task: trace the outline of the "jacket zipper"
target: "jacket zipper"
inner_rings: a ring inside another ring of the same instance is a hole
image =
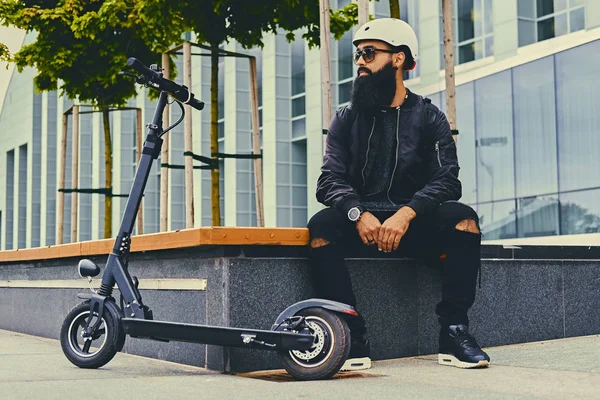
[[[439,142],[438,140],[435,144],[435,149],[439,166],[441,168],[442,166],[440,158]]]
[[[370,146],[371,139],[374,131],[376,117],[373,117],[373,123],[370,135],[369,135],[367,151],[366,156],[366,160],[363,168],[361,172],[361,173],[363,180],[363,187],[367,186],[366,185],[366,179],[364,174],[368,161]]]
[[[398,110],[397,119],[396,140],[396,159],[395,164],[392,175],[390,180],[390,184],[387,193],[387,195],[389,202],[395,205],[395,203],[391,200],[390,195],[390,191],[392,187],[394,177],[396,169],[397,169],[398,162],[399,142],[399,132],[400,110],[400,106],[396,109]]]

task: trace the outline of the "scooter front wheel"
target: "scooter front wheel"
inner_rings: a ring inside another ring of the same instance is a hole
[[[332,378],[340,370],[347,358],[350,350],[350,333],[346,321],[336,314],[320,307],[313,307],[299,311],[296,315],[303,316],[311,334],[313,334],[315,339],[312,349],[304,351],[299,350],[279,351],[278,358],[288,373],[298,380],[319,380]]]
[[[123,343],[124,337],[124,333],[120,323],[120,318],[116,311],[110,307],[105,306],[103,312],[100,324],[94,334],[90,337],[83,337],[83,330],[90,313],[90,302],[86,301],[74,307],[68,314],[63,323],[60,334],[61,347],[65,355],[70,362],[79,367],[93,369],[101,367],[110,361],[119,350]],[[90,325],[93,326],[98,320],[98,314],[94,312]]]

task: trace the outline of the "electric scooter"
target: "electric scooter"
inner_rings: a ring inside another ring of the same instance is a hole
[[[79,276],[88,279],[92,293],[81,293],[77,296],[85,301],[70,310],[63,323],[60,334],[61,347],[68,360],[78,367],[94,369],[104,366],[123,348],[126,336],[163,341],[180,341],[225,346],[276,351],[279,359],[285,369],[295,378],[301,380],[329,379],[338,372],[346,360],[350,350],[350,335],[347,320],[359,315],[352,306],[323,299],[310,299],[293,304],[279,315],[270,330],[264,330],[211,326],[154,320],[151,309],[142,302],[138,278],[129,274],[128,265],[132,230],[150,172],[153,161],[159,157],[164,135],[183,121],[185,110],[182,104],[187,104],[199,111],[205,106],[188,88],[165,78],[157,65],[146,66],[136,58],[129,58],[127,65],[139,73],[119,72],[125,76],[135,78],[136,82],[160,92],[152,123],[148,125],[148,132],[121,223],[112,251],[108,256],[100,287],[96,292],[92,287],[91,280],[100,273],[100,268],[90,260],[84,259],[78,263]],[[178,121],[166,129],[162,129],[162,115],[169,96],[173,97],[183,113]],[[115,283],[119,290],[121,298],[118,304],[112,295]]]

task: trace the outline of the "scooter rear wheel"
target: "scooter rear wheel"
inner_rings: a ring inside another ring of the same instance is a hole
[[[340,370],[347,358],[350,350],[350,333],[347,323],[335,313],[319,307],[314,307],[299,311],[296,315],[304,317],[310,331],[316,338],[313,347],[307,351],[294,350],[278,352],[278,358],[288,373],[298,380],[320,380],[332,378]]]
[[[78,367],[92,369],[98,368],[109,362],[119,350],[124,340],[124,333],[121,327],[119,316],[113,308],[105,306],[103,312],[100,325],[92,337],[88,338],[83,338],[83,330],[90,313],[90,302],[86,301],[74,307],[69,313],[65,319],[61,329],[60,338],[62,350],[69,361]],[[97,320],[97,313],[94,312],[94,316],[90,324],[93,325]]]

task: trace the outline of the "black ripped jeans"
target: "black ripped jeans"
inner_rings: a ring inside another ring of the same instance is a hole
[[[480,258],[481,235],[457,230],[455,225],[464,220],[475,220],[478,226],[478,215],[471,207],[456,201],[444,202],[429,216],[418,216],[411,223],[396,252],[399,257],[417,258],[432,262],[439,261],[442,254],[447,255],[442,263],[442,298],[436,308],[441,326],[469,323],[467,312],[474,302],[475,298],[477,275],[481,265]],[[328,208],[320,211],[312,217],[308,224],[311,239],[322,239],[329,243],[321,247],[311,248],[311,275],[318,297],[338,301],[356,307],[356,299],[353,291],[349,273],[344,261],[346,250],[357,246],[365,246],[359,236],[354,223],[348,220],[346,215],[334,208]],[[361,318],[355,319],[350,328],[356,334],[363,335],[366,331],[365,321]],[[382,223],[395,212],[381,212],[372,212]]]

